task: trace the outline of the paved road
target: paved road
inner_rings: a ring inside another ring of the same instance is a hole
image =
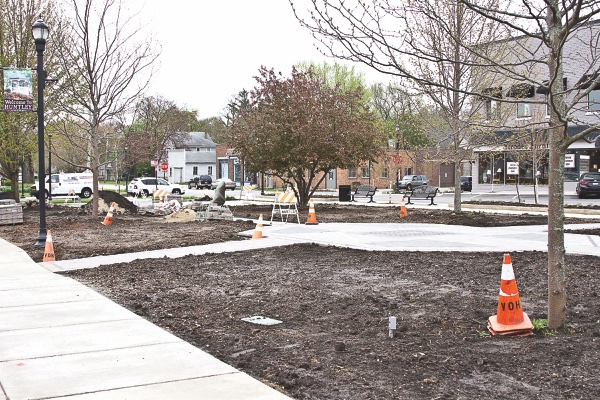
[[[474,201],[492,201],[515,202],[523,202],[529,204],[535,204],[534,188],[529,185],[520,185],[518,195],[516,185],[499,185],[484,184],[480,185],[475,185],[472,192],[462,192],[461,197],[463,202]],[[568,205],[593,205],[600,206],[600,196],[579,199],[575,191],[576,182],[565,182],[564,189],[564,203]],[[440,194],[436,195],[435,203],[449,207],[454,203],[454,193],[450,192],[446,189],[442,189]],[[402,196],[401,195],[391,194],[389,190],[383,190],[378,192],[374,198],[375,201],[382,202],[390,200],[393,202],[399,202]],[[548,204],[548,188],[546,185],[538,186],[538,204]]]

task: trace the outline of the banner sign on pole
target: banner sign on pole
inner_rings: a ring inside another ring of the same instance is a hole
[[[507,175],[518,175],[519,173],[519,163],[517,162],[507,162]]]
[[[29,112],[33,111],[32,77],[32,70],[24,68],[4,68],[4,111],[10,111]]]

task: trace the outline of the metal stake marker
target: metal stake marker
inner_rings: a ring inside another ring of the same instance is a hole
[[[396,317],[394,316],[390,316],[389,319],[388,335],[390,339],[394,337],[394,335],[396,328]]]

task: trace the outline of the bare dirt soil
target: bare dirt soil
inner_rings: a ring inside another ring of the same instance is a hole
[[[256,251],[192,256],[149,263],[144,260],[66,273],[141,316],[296,399],[595,399],[600,389],[600,257],[567,255],[568,299],[568,326],[562,331],[538,330],[530,337],[492,337],[486,329],[488,316],[496,314],[502,259],[501,253],[373,252],[305,244]],[[235,233],[255,228],[252,222],[215,221],[167,222],[166,218],[139,216],[124,203],[110,226],[105,226],[89,216],[89,209],[54,207],[48,210],[48,228],[52,230],[57,259],[73,258],[243,239]],[[484,226],[546,224],[546,217],[465,212],[460,214],[432,209],[410,209],[408,218],[398,219],[399,207],[381,208],[317,204],[318,222],[435,223]],[[536,324],[547,316],[547,258],[544,252],[516,252],[511,254],[523,308]],[[0,236],[24,248],[35,260],[41,260],[41,251],[31,249],[37,235],[37,208],[25,208],[25,225],[0,226]],[[260,214],[270,215],[271,205],[234,207],[234,216],[256,218]],[[258,315],[281,320],[281,325],[264,326],[247,323],[240,319]],[[394,338],[388,338],[388,317],[397,316],[398,326]],[[585,235],[599,234],[589,229]]]

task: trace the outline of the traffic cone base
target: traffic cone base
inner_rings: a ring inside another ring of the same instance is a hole
[[[320,224],[317,222],[315,208],[313,199],[310,199],[309,206],[309,210],[307,222],[304,224],[309,225],[315,225]]]
[[[55,255],[53,247],[53,243],[51,233],[48,229],[47,233],[43,258],[43,262],[55,261]]]
[[[518,335],[525,336],[532,335],[534,328],[527,313],[523,312],[523,322],[517,324],[507,325],[498,323],[497,319],[497,315],[489,317],[488,322],[488,330],[494,335],[502,336],[509,335]]]

